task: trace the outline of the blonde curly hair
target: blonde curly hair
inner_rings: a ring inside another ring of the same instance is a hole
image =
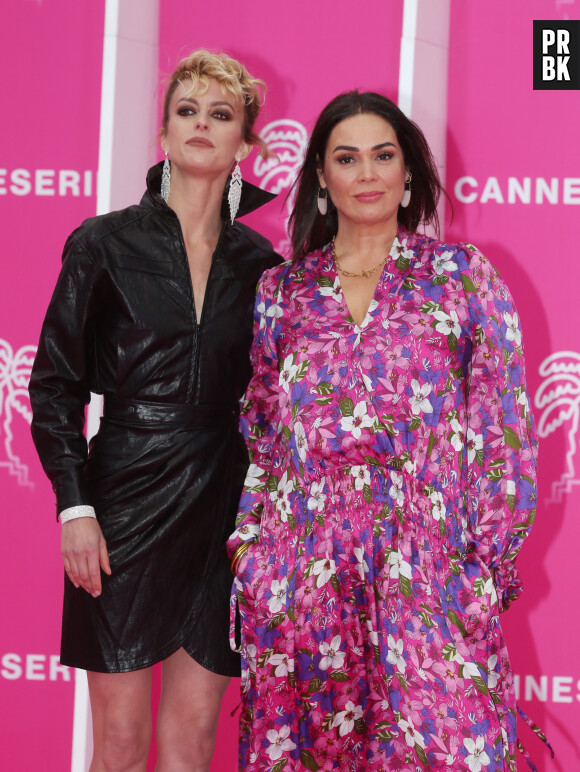
[[[256,121],[265,98],[266,86],[264,81],[253,77],[241,63],[224,53],[215,54],[205,49],[199,49],[180,61],[177,67],[168,80],[163,103],[162,133],[166,130],[169,122],[169,105],[174,92],[179,84],[189,80],[191,84],[191,90],[202,94],[209,88],[209,78],[214,78],[220,85],[223,93],[229,92],[243,105],[244,117],[242,132],[243,139],[246,143],[257,146],[262,157],[267,158],[270,154],[266,144],[253,130]]]

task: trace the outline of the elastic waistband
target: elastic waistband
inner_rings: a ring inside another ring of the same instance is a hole
[[[237,423],[239,412],[237,406],[227,405],[201,405],[162,403],[144,401],[105,395],[103,416],[107,418],[124,423],[145,423],[180,426],[185,427],[205,427],[222,426],[228,423]]]

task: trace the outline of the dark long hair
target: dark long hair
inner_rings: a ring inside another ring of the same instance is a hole
[[[295,203],[289,221],[293,258],[298,259],[329,242],[337,232],[338,226],[337,210],[328,195],[328,210],[326,216],[321,216],[318,211],[316,198],[319,185],[317,168],[325,156],[328,139],[335,126],[350,116],[367,113],[376,115],[387,121],[393,128],[402,151],[406,168],[412,175],[412,194],[408,208],[399,207],[398,221],[410,231],[416,230],[420,223],[433,224],[438,233],[439,227],[437,204],[441,193],[446,194],[442,187],[434,159],[421,129],[402,112],[391,100],[377,93],[354,90],[338,95],[322,111],[313,130],[304,161],[293,188],[296,193]]]

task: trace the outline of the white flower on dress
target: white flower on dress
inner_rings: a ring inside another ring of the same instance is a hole
[[[494,654],[488,658],[487,666],[488,672],[488,685],[487,683],[489,689],[495,689],[499,680],[500,675],[495,669],[498,659],[498,655]]]
[[[506,312],[503,316],[505,322],[507,326],[507,329],[505,337],[508,341],[514,341],[518,348],[521,344],[521,340],[522,336],[517,312],[515,310],[513,316]]]
[[[470,737],[464,738],[464,744],[469,754],[465,759],[471,772],[480,772],[481,768],[486,768],[492,761],[484,749],[484,735],[478,735],[475,741]]]
[[[432,314],[438,322],[435,329],[448,337],[452,333],[456,338],[459,338],[461,331],[457,314],[455,310],[451,310],[449,315],[442,311],[437,311]]]
[[[390,475],[392,484],[389,492],[392,498],[397,506],[401,506],[404,504],[405,498],[403,490],[403,479],[402,475],[396,472],[391,471]]]
[[[418,380],[414,379],[410,383],[413,394],[410,399],[411,408],[413,415],[418,415],[421,413],[433,413],[433,408],[427,396],[433,391],[431,385],[427,382],[420,384]]]
[[[387,657],[387,661],[398,669],[400,673],[404,673],[406,668],[406,663],[403,656],[404,644],[402,639],[395,640],[393,636],[389,634],[388,637],[388,647],[389,649]]]
[[[433,263],[433,267],[437,275],[441,275],[445,271],[455,271],[458,267],[457,263],[450,259],[455,254],[451,251],[446,251],[441,254],[435,256]]]
[[[281,653],[279,654],[272,654],[268,660],[268,664],[276,667],[274,674],[278,677],[287,677],[289,672],[292,668],[287,653]]]
[[[276,490],[270,492],[270,500],[274,501],[276,510],[280,513],[281,522],[287,522],[288,516],[292,511],[289,499],[289,495],[293,491],[294,487],[293,479],[288,480],[288,473],[286,470],[280,479]]]
[[[390,574],[390,578],[398,580],[401,575],[410,581],[412,578],[412,567],[404,558],[400,550],[392,550],[389,556]]]
[[[256,672],[257,654],[257,646],[254,644],[248,644],[244,650],[244,656],[248,666],[248,669],[252,672]]]
[[[284,752],[288,752],[295,749],[296,745],[289,737],[291,729],[289,725],[282,725],[279,730],[271,729],[266,732],[266,737],[271,744],[266,750],[272,761],[278,760]]]
[[[266,311],[265,303],[262,301],[257,305],[257,310],[260,315],[260,323],[259,328],[262,329],[268,326],[268,320],[271,320],[270,324],[272,327],[276,319],[280,318],[283,314],[282,308],[277,303],[272,303]]]
[[[404,734],[407,745],[414,748],[417,745],[423,749],[425,748],[425,742],[420,732],[415,729],[412,719],[409,716],[408,720],[401,719],[398,723],[399,727]]]
[[[363,714],[363,710],[361,706],[355,704],[349,700],[345,705],[345,710],[337,712],[333,721],[333,728],[339,727],[339,734],[341,737],[352,731],[356,720],[362,718]]]
[[[374,424],[374,418],[368,415],[367,410],[367,405],[365,401],[360,401],[354,408],[352,416],[343,416],[341,419],[341,428],[346,432],[350,432],[356,440],[361,437],[363,427],[364,428],[371,428]]]
[[[351,474],[355,479],[355,489],[361,491],[365,484],[370,485],[370,471],[367,465],[362,465],[360,466],[353,466],[349,469]]]
[[[464,445],[464,441],[465,437],[463,428],[459,421],[455,418],[449,423],[453,433],[451,436],[451,443],[453,447],[456,452],[460,452]]]
[[[310,511],[316,510],[320,512],[324,507],[325,501],[327,497],[324,492],[325,478],[323,477],[320,481],[311,483],[309,499],[308,498],[307,506]]]
[[[481,678],[481,673],[478,666],[473,662],[464,660],[459,663],[463,665],[463,677],[466,679],[471,679],[475,677]]]
[[[244,523],[238,526],[230,538],[233,539],[238,539],[243,542],[255,540],[260,536],[260,523],[254,522]]]
[[[294,355],[290,354],[284,360],[282,368],[279,373],[279,384],[288,395],[290,385],[294,380],[299,368],[294,362]]]
[[[333,637],[332,642],[323,641],[319,646],[319,650],[322,655],[320,662],[320,668],[323,670],[327,670],[330,668],[340,668],[344,664],[344,660],[346,656],[345,652],[340,651],[341,639],[340,634]]]
[[[272,596],[268,601],[268,607],[271,613],[275,614],[279,612],[284,608],[286,603],[287,583],[286,577],[283,577],[280,581],[276,580],[273,580],[270,588]]]
[[[431,511],[434,519],[438,522],[445,516],[445,507],[442,492],[436,491],[430,494],[430,498],[432,505]]]
[[[343,299],[342,297],[339,278],[337,276],[332,287],[322,286],[318,287],[318,291],[322,296],[326,297],[330,297],[334,300],[340,304],[342,304]]]
[[[312,573],[317,576],[316,586],[319,588],[328,582],[333,574],[335,573],[336,568],[334,560],[327,557],[315,562],[312,569]]]
[[[355,567],[362,581],[365,579],[365,574],[369,572],[369,567],[366,561],[365,556],[364,549],[361,547],[353,547],[353,553],[356,559],[357,559],[357,563]]]
[[[261,479],[266,471],[256,464],[250,464],[247,473],[244,485],[244,487],[259,490],[263,489],[264,485],[264,481]]]
[[[305,430],[303,424],[299,421],[297,421],[294,426],[294,432],[296,445],[301,462],[305,464],[306,460],[308,447],[308,442]]]
[[[467,434],[468,463],[471,464],[475,458],[476,452],[483,449],[483,439],[482,434],[476,435],[473,429],[469,428],[468,427]]]

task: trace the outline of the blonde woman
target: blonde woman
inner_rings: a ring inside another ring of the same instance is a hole
[[[162,692],[157,724],[158,771],[209,770],[221,700],[230,677],[239,673],[239,658],[228,649],[227,623],[231,576],[224,543],[233,523],[247,465],[246,451],[238,432],[238,401],[248,383],[254,288],[262,272],[280,261],[268,241],[235,219],[269,201],[272,196],[246,183],[240,184],[239,164],[257,144],[262,154],[268,151],[252,130],[260,109],[264,84],[233,59],[201,50],[182,60],[170,80],[165,97],[161,138],[166,160],[149,170],[146,191],[139,205],[86,221],[67,239],[61,272],[45,320],[30,385],[34,416],[32,430],[40,458],[55,490],[62,531],[62,554],[66,573],[61,654],[62,663],[88,670],[95,748],[90,772],[146,770],[152,729],[150,702],[152,665],[162,661]],[[83,433],[85,409],[91,391],[104,394],[104,414],[99,431],[88,449]]]

